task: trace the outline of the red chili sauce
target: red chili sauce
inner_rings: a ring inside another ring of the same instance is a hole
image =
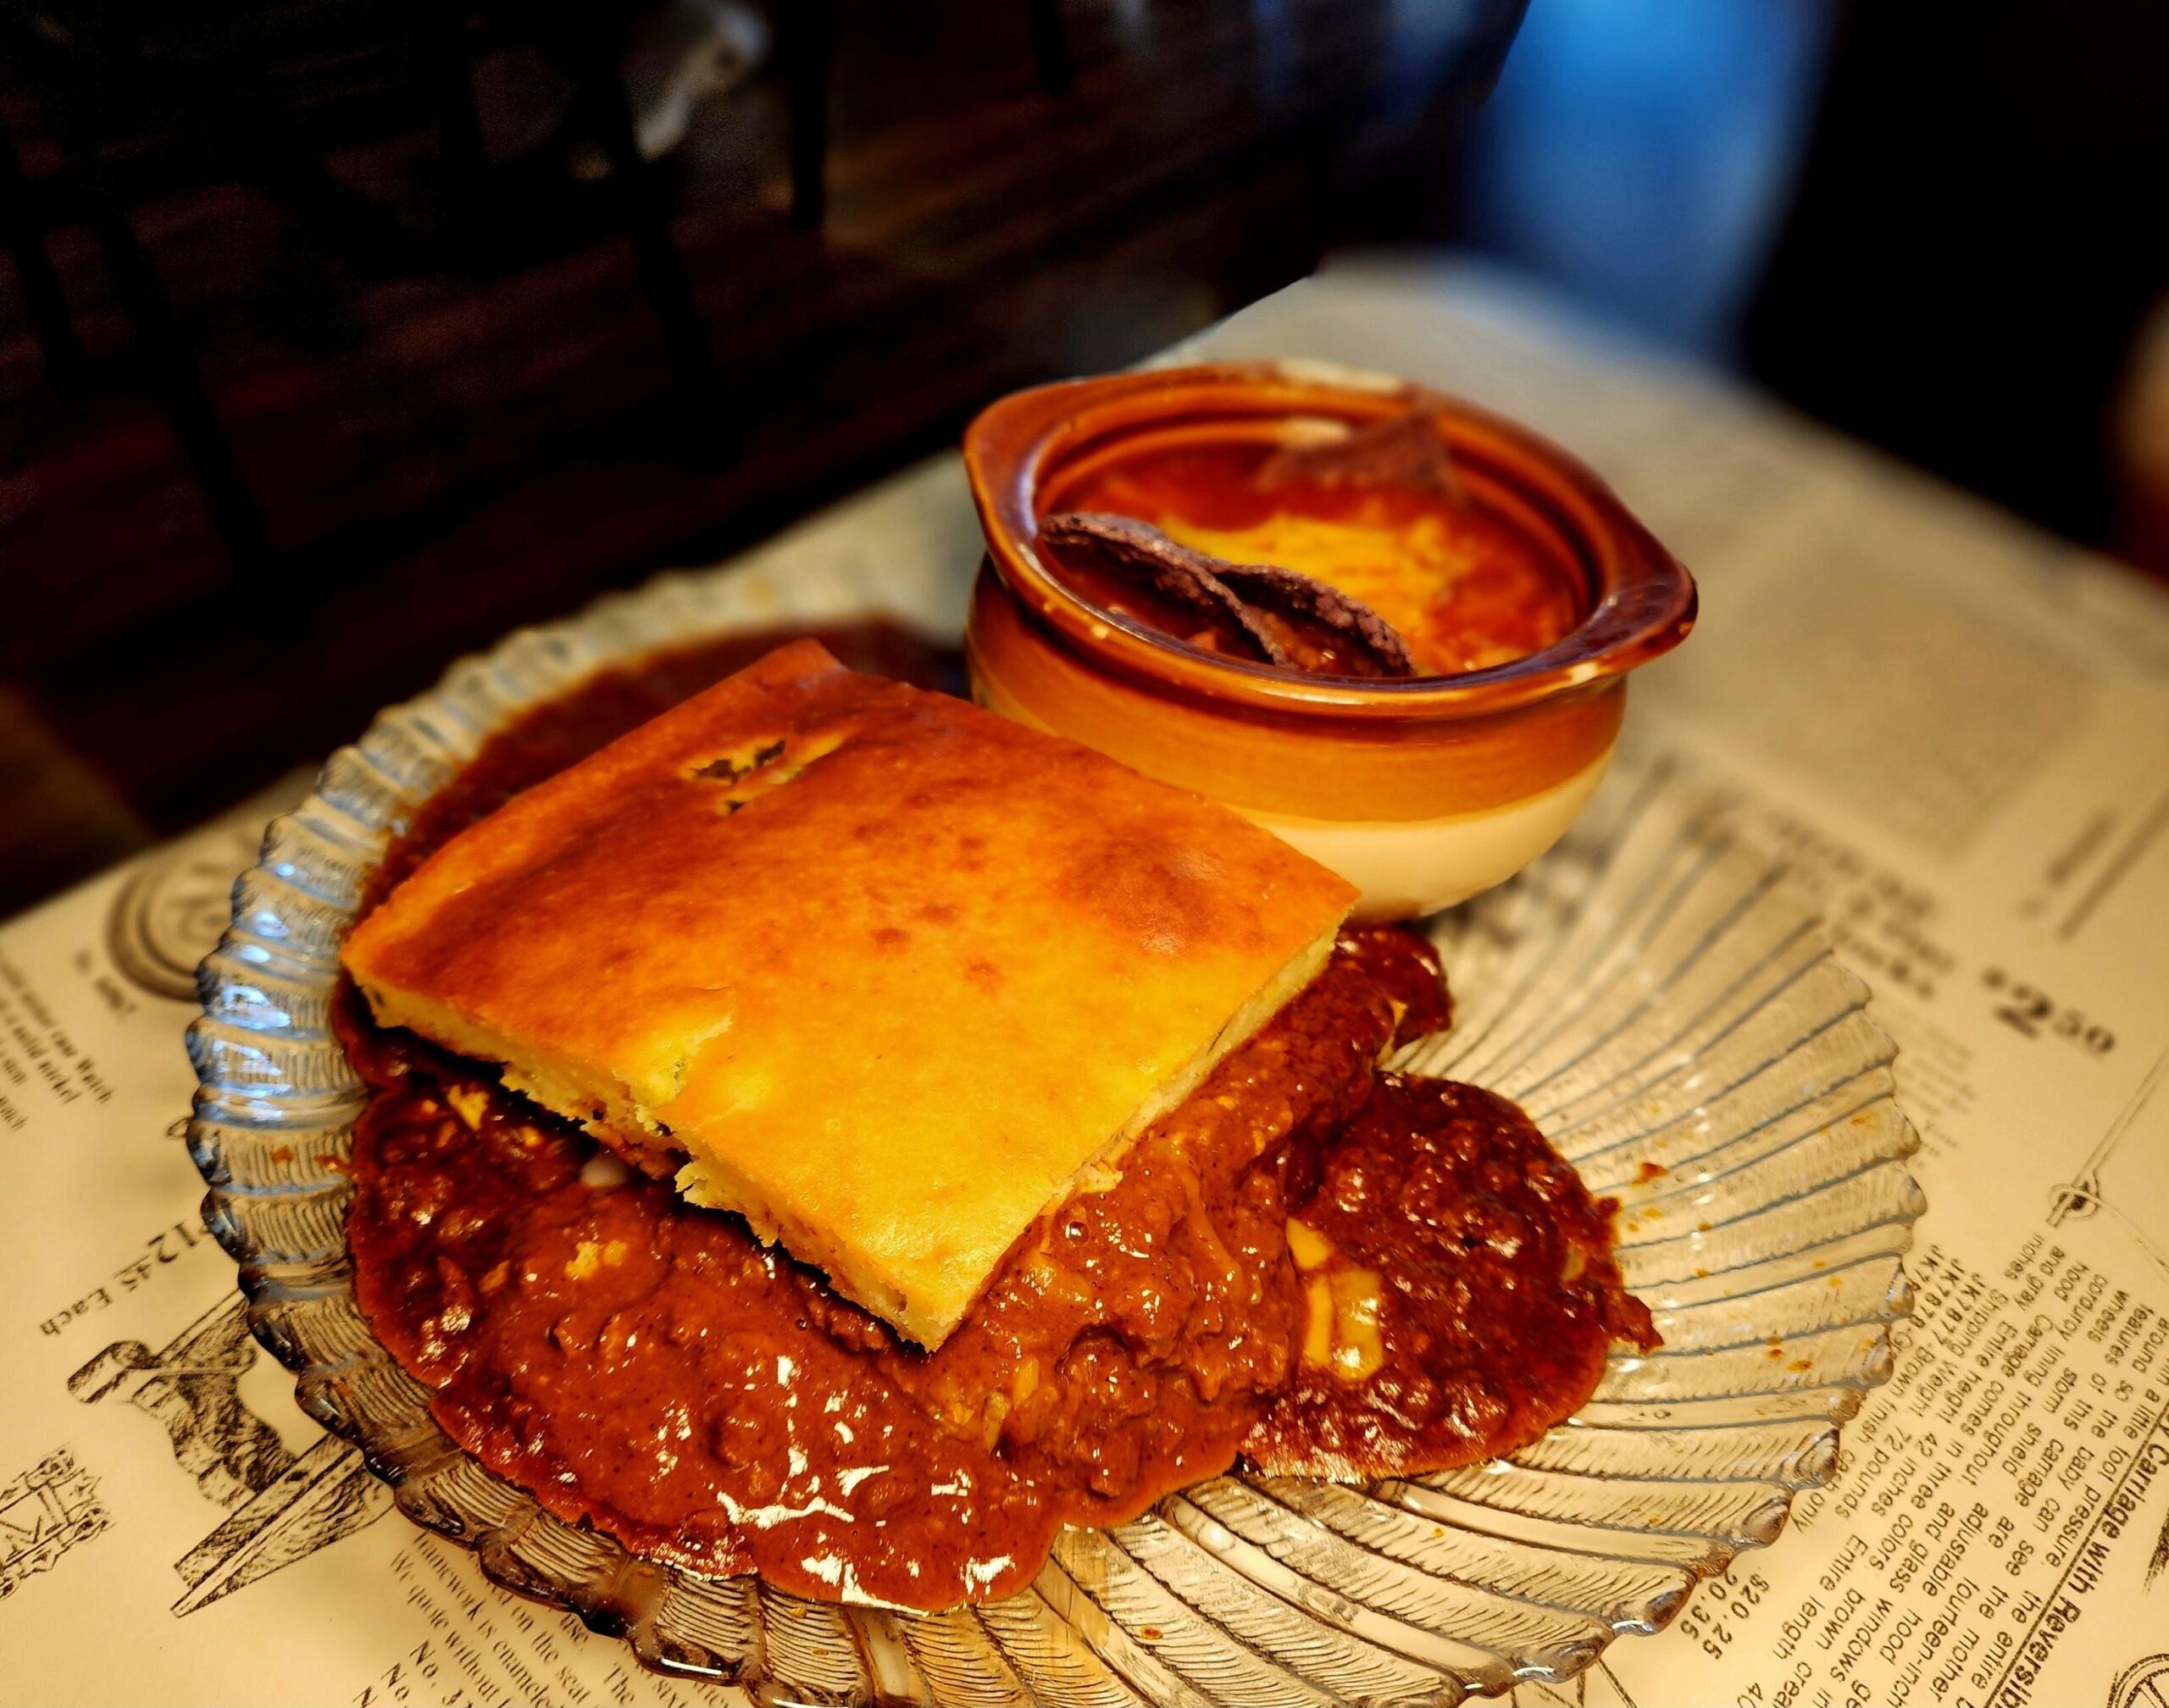
[[[1440,1469],[1511,1452],[1580,1406],[1616,1339],[1653,1345],[1649,1313],[1624,1293],[1611,1250],[1610,1214],[1512,1106],[1470,1088],[1380,1073],[1381,1053],[1448,1023],[1447,998],[1428,945],[1395,929],[1352,930],[1312,984],[1126,1154],[1118,1183],[1061,1206],[1013,1251],[974,1315],[934,1354],[913,1347],[729,1215],[688,1206],[667,1185],[631,1173],[576,1128],[499,1087],[492,1070],[373,1023],[349,990],[337,1025],[372,1096],[356,1132],[348,1237],[361,1307],[387,1349],[434,1393],[432,1412],[460,1445],[569,1520],[593,1523],[643,1555],[720,1575],[757,1572],[784,1589],[934,1608],[1011,1593],[1035,1574],[1061,1523],[1119,1523],[1172,1490],[1245,1462],[1269,1471],[1370,1477]],[[468,822],[788,636],[773,635],[697,649],[600,676],[498,735],[426,808],[388,857],[378,894]],[[923,681],[949,680],[949,659],[890,629],[821,635],[838,657]]]
[[[1128,516],[1151,524],[1181,543],[1233,563],[1278,564],[1327,583],[1368,606],[1399,632],[1423,673],[1444,675],[1486,668],[1533,654],[1561,640],[1580,619],[1575,588],[1528,538],[1500,518],[1456,493],[1387,483],[1345,484],[1259,478],[1275,452],[1268,444],[1222,444],[1127,456],[1062,487],[1055,508]],[[1078,555],[1062,555],[1056,567],[1060,578],[1091,602],[1208,651],[1226,651],[1226,640],[1195,614]]]

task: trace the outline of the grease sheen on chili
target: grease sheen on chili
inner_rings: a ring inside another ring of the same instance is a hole
[[[729,1216],[692,1207],[497,1084],[491,1070],[373,1023],[349,991],[337,1023],[372,1095],[356,1134],[348,1236],[361,1306],[386,1346],[433,1392],[433,1412],[458,1444],[567,1519],[595,1524],[642,1555],[715,1574],[756,1572],[787,1590],[933,1608],[1011,1593],[1035,1575],[1062,1523],[1120,1523],[1171,1490],[1245,1463],[1272,1472],[1371,1478],[1494,1458],[1532,1439],[1586,1399],[1615,1338],[1654,1345],[1648,1313],[1623,1291],[1612,1254],[1609,1214],[1513,1106],[1473,1089],[1380,1072],[1381,1054],[1448,1021],[1445,992],[1428,945],[1395,929],[1350,932],[1313,984],[1131,1149],[1112,1184],[1063,1205],[1018,1245],[967,1323],[932,1355],[910,1345]],[[770,634],[685,651],[602,674],[503,731],[423,812],[387,857],[376,892],[505,799],[788,637]],[[844,662],[935,685],[954,682],[953,657],[873,624],[820,635]]]

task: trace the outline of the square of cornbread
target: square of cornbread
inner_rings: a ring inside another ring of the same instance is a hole
[[[573,1119],[698,1205],[734,1212],[910,1339],[932,1348],[950,1334],[1035,1219],[1117,1164],[1125,1145],[1276,1012],[1321,966],[1356,893],[1345,881],[1223,807],[1141,777],[1103,756],[945,696],[849,671],[810,640],[790,644],[518,797],[435,852],[351,933],[342,960],[380,1020],[503,1066],[505,1084]]]

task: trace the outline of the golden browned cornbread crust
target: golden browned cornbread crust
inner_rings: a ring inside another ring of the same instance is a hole
[[[692,1202],[734,1211],[921,1345],[938,1345],[963,1317],[1012,1244],[1298,990],[1322,962],[1356,892],[1341,879],[1223,807],[1145,779],[1095,752],[945,697],[845,670],[815,641],[785,646],[518,798],[440,850],[351,934],[342,959],[380,1019],[506,1066],[506,1082],[576,1119],[652,1173],[671,1167]]]

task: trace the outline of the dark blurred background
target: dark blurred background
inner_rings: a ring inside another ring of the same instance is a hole
[[[671,563],[710,560],[953,440],[976,407],[1015,385],[1131,362],[1312,270],[1333,249],[1381,245],[1473,248],[2072,536],[2169,568],[2169,6],[2158,0],[547,0],[502,9],[407,0],[0,0],[0,915],[214,810],[357,733],[377,706],[426,685],[451,656]]]

